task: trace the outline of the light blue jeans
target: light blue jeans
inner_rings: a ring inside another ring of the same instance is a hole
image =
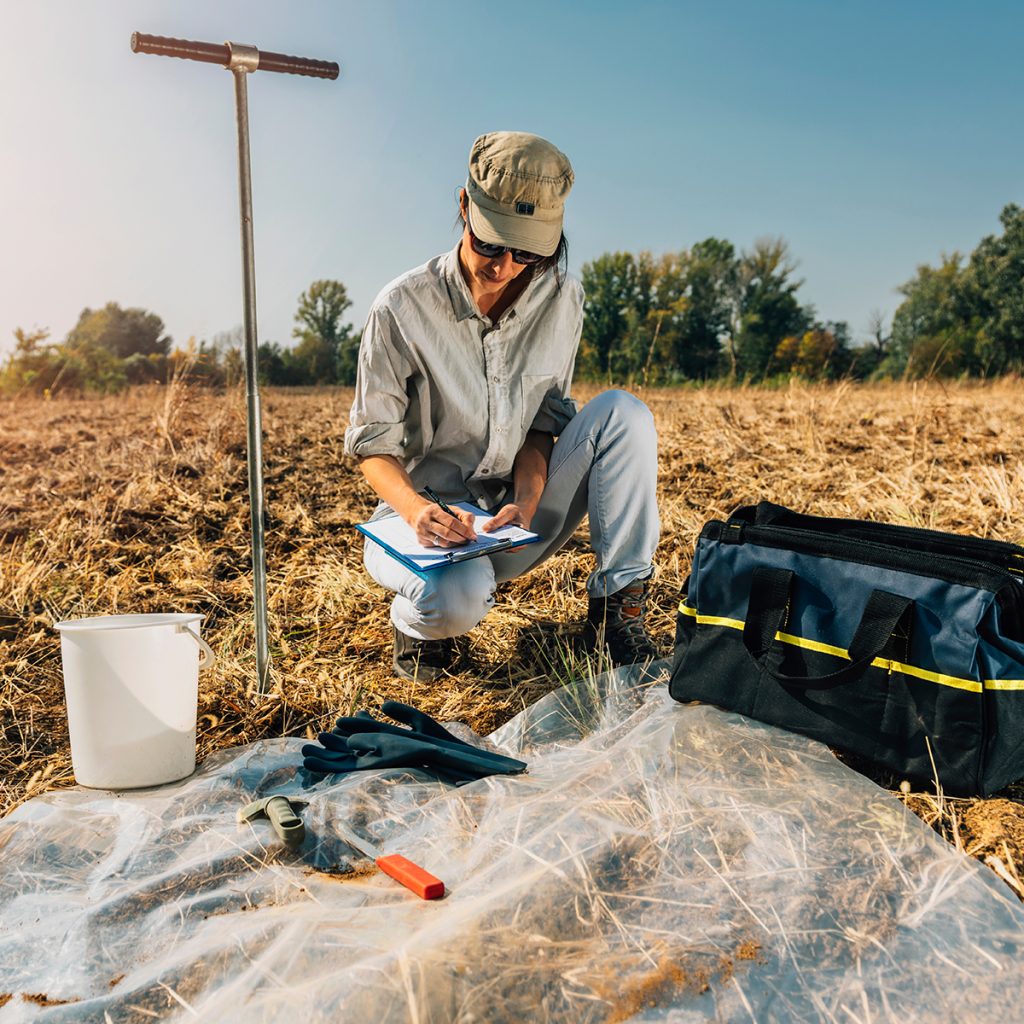
[[[598,565],[586,583],[591,598],[615,593],[633,581],[650,576],[660,528],[656,499],[657,439],[652,413],[642,401],[627,392],[614,390],[601,393],[583,406],[554,444],[546,485],[530,529],[543,538],[518,552],[478,557],[429,574],[427,580],[415,575],[368,538],[364,547],[364,561],[369,574],[382,586],[396,593],[391,608],[391,620],[401,633],[420,639],[440,639],[464,634],[477,625],[493,605],[496,585],[524,574],[562,548],[586,514],[589,518],[590,536]]]

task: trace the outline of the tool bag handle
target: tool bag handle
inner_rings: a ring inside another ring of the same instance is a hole
[[[231,49],[227,43],[211,43],[179,39],[134,32],[131,37],[131,48],[133,52],[166,56],[217,64],[228,68],[231,61]],[[256,70],[295,74],[334,80],[338,77],[340,68],[337,63],[264,51],[259,51],[259,61]]]
[[[882,652],[899,621],[913,604],[912,599],[880,590],[872,590],[849,648],[850,663],[834,672],[820,676],[792,676],[772,669],[766,662],[777,633],[784,623],[795,578],[793,571],[776,568],[757,567],[753,574],[747,616],[743,632],[743,641],[749,655],[760,668],[781,684],[806,689],[829,689],[855,681]]]

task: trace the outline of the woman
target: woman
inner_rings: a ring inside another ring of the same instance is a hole
[[[364,551],[365,566],[376,581],[393,592],[394,671],[403,678],[436,679],[451,665],[454,638],[473,628],[493,605],[495,585],[523,574],[561,548],[587,513],[598,566],[586,583],[590,599],[584,641],[590,650],[606,645],[615,664],[632,663],[658,656],[644,626],[644,608],[659,528],[656,504],[657,440],[650,411],[637,398],[619,390],[600,394],[578,411],[568,394],[583,321],[583,288],[562,273],[568,247],[562,230],[563,206],[575,178],[567,157],[546,140],[525,132],[495,132],[478,137],[470,151],[468,179],[459,196],[464,230],[456,248],[397,278],[375,300],[361,339],[356,395],[344,444],[382,501],[373,517],[398,514],[414,528],[421,544],[455,548],[474,538],[472,515],[448,513],[422,493],[429,487],[448,504],[468,500],[495,514],[489,529],[512,523],[535,531],[543,540],[517,549],[460,562],[421,579],[368,539]]]

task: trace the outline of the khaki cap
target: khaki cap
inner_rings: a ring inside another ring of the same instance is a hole
[[[568,158],[547,140],[531,133],[502,131],[485,134],[476,139],[470,151],[467,189],[473,233],[484,242],[520,249],[546,256],[554,255],[561,237],[564,201],[574,183],[574,174]]]

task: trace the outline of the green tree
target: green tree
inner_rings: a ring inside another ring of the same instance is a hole
[[[362,330],[350,334],[340,348],[338,366],[338,384],[353,386],[356,381],[358,362],[358,354],[361,341]]]
[[[299,386],[315,383],[308,374],[308,367],[297,358],[294,349],[285,348],[275,342],[265,342],[259,346],[259,374],[261,383],[276,386]]]
[[[685,379],[705,379],[716,376],[722,368],[722,342],[729,334],[735,307],[739,270],[734,246],[726,240],[710,237],[694,245],[684,256],[681,262],[683,288],[687,301],[680,311],[675,339],[673,362],[676,369]]]
[[[146,356],[140,353],[135,353],[120,362],[127,384],[144,384],[161,382],[164,378],[166,367],[166,358],[155,355]]]
[[[107,349],[97,344],[72,347],[66,343],[58,348],[62,361],[61,369],[50,390],[56,391],[58,386],[63,390],[79,390],[103,393],[112,393],[124,389],[129,382],[125,359],[119,358]]]
[[[650,308],[642,320],[634,310],[627,316],[627,330],[623,361],[629,360],[629,371],[626,376],[630,383],[639,383],[643,386],[676,382],[680,378],[675,363],[675,351],[678,341],[678,323],[688,301],[685,295],[676,295],[667,306]]]
[[[961,255],[955,252],[950,255],[943,255],[939,267],[919,265],[916,277],[898,288],[904,299],[894,313],[889,353],[882,365],[882,372],[892,376],[922,377],[935,374],[949,375],[978,371],[977,346],[978,330]]]
[[[833,380],[839,378],[851,368],[852,361],[849,345],[849,334],[847,325],[843,322],[823,324],[817,324],[800,335],[792,335],[785,338],[779,343],[773,357],[773,364],[777,369],[810,380]]]
[[[46,343],[50,332],[45,328],[27,331],[19,327],[14,330],[15,349],[8,357],[0,371],[0,390],[7,394],[30,392],[41,394],[51,389],[60,372],[64,362],[55,345]]]
[[[353,329],[351,323],[342,323],[342,316],[351,305],[345,286],[337,280],[319,280],[312,283],[305,293],[300,295],[298,309],[295,315],[296,326],[292,334],[299,341],[294,350],[294,359],[304,370],[311,383],[354,384],[358,343],[353,344]]]
[[[677,355],[681,318],[688,302],[685,282],[684,253],[666,253],[656,260],[644,252],[642,268],[639,264],[636,285],[637,296],[627,317],[627,331],[620,346],[621,354],[610,359],[619,379],[645,384],[668,383],[678,379]]]
[[[16,347],[0,371],[0,387],[6,393],[30,392],[39,394],[63,391],[84,391],[111,392],[121,390],[129,383],[129,372],[139,372],[139,367],[116,356],[98,344],[84,344],[74,348],[66,344],[45,344],[48,334],[46,329],[27,332],[18,327],[15,331]]]
[[[585,314],[580,364],[583,376],[647,383],[669,383],[687,379],[707,379],[721,372],[723,340],[729,333],[737,297],[738,264],[734,247],[724,239],[708,238],[687,250],[665,254],[656,260],[646,251],[638,256],[622,252],[604,255],[584,266]]]
[[[582,375],[605,379],[635,370],[642,364],[636,345],[639,340],[640,325],[644,323],[651,307],[650,288],[654,273],[650,254],[642,253],[639,258],[628,252],[605,253],[592,262],[584,264],[581,275],[585,295],[583,336],[581,346],[580,370]]]
[[[981,241],[972,254],[964,275],[961,315],[976,328],[973,338],[973,370],[980,373],[1003,372],[1011,368],[1020,369],[1024,366],[1024,208],[1009,203],[1001,212],[1000,221],[1004,229],[1002,235],[989,235]]]
[[[65,340],[65,345],[71,350],[84,350],[97,347],[119,359],[126,359],[133,355],[165,357],[170,352],[171,338],[164,334],[164,324],[158,316],[138,308],[122,309],[116,302],[109,302],[102,310],[83,309],[78,321]]]
[[[751,250],[741,255],[738,271],[738,298],[733,349],[737,372],[750,377],[762,378],[771,372],[774,355],[781,341],[789,335],[802,335],[811,325],[813,311],[801,306],[795,295],[803,281],[793,280],[795,265],[789,254],[787,243],[781,238],[757,240]]]

